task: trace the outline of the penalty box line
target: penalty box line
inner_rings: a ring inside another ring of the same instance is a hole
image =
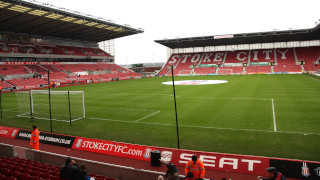
[[[223,130],[238,131],[255,132],[259,132],[274,133],[274,131],[266,130],[248,129],[227,128],[213,127],[195,126],[187,125],[179,125],[179,127],[193,128],[206,129],[212,129]],[[176,127],[176,125],[174,124],[166,124],[156,123],[144,122],[130,121],[111,119],[97,118],[93,118],[87,117],[86,118],[82,120],[90,119],[93,120],[107,121],[125,123],[134,123],[141,124],[152,125],[169,126]],[[291,134],[310,135],[316,135],[320,136],[320,134],[314,133],[296,132],[281,131],[277,131],[277,133]]]
[[[197,97],[181,97],[184,98],[199,98],[212,99],[225,100],[223,99],[228,100],[254,100],[269,101],[271,101],[272,105],[272,112],[273,120],[272,118],[273,122],[273,132],[278,132],[277,128],[276,117],[274,102],[274,101],[273,97],[272,99],[256,98],[213,98]]]

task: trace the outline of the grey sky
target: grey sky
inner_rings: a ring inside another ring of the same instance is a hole
[[[164,62],[167,60],[165,47],[154,42],[156,40],[167,38],[188,37],[197,36],[257,32],[272,31],[274,28],[280,30],[313,28],[320,17],[319,9],[320,5],[320,0],[307,0],[303,1],[291,0],[271,0],[267,1],[251,0],[222,0],[218,1],[212,0],[163,0],[159,1],[151,0],[92,0],[88,1],[78,0],[36,0],[42,2],[100,17],[114,21],[119,24],[127,24],[134,28],[140,28],[144,29],[145,33],[116,39],[115,42],[116,53],[115,60],[117,64],[152,62]]]

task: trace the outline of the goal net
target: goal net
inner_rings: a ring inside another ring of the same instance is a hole
[[[49,101],[49,90],[31,90],[29,91],[21,91],[15,92],[17,98],[19,111],[18,117],[25,117],[39,119],[50,120],[50,110],[51,112],[51,120],[60,121],[64,121],[66,122],[79,120],[85,118],[85,114],[84,93],[83,91],[50,91],[50,104]]]
[[[180,76],[185,76],[190,75],[191,71],[192,70],[180,70],[178,74]]]
[[[232,75],[232,69],[219,69],[218,72],[218,74],[223,75]]]

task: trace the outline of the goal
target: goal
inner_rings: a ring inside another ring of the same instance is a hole
[[[178,74],[180,76],[186,76],[190,75],[191,71],[192,70],[180,70]]]
[[[218,74],[223,75],[232,75],[232,71],[233,73],[232,69],[220,69],[219,67]]]
[[[85,114],[84,93],[83,91],[50,91],[50,104],[49,101],[49,90],[31,90],[29,91],[21,91],[15,92],[17,98],[18,106],[19,110],[18,117],[26,117],[31,118],[48,120],[63,121],[67,122],[79,120],[85,118]]]

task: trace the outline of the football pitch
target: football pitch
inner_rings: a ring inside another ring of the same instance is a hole
[[[225,80],[229,82],[222,84],[198,85],[175,85],[180,149],[249,155],[320,161],[320,77],[309,75],[249,75],[241,76],[235,75],[233,76],[209,76],[175,77],[175,81],[184,80]],[[84,91],[85,118],[70,122],[52,120],[52,129],[54,133],[109,140],[129,143],[174,148],[178,148],[174,98],[172,85],[162,85],[163,82],[172,81],[171,77],[157,77],[141,79],[111,82],[54,88],[50,90],[57,91]],[[17,117],[21,112],[22,103],[19,99],[17,93],[12,92],[2,94],[3,117],[0,121],[1,125],[30,129],[33,124],[37,125],[40,131],[51,131],[50,121],[45,119],[33,119],[26,117]],[[59,107],[52,107],[53,117],[60,113],[57,109],[68,112],[67,101],[58,102]],[[38,101],[39,111],[48,115],[48,96],[44,95],[44,102]],[[81,106],[72,106],[72,113],[82,111]],[[56,96],[52,95],[52,103],[56,101]]]

